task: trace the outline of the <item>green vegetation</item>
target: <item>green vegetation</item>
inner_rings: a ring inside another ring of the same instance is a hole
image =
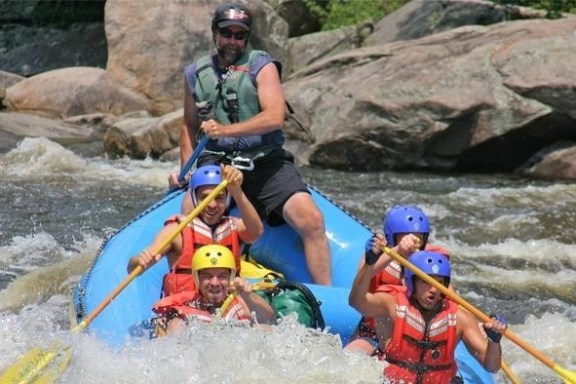
[[[353,25],[361,23],[365,21],[376,21],[391,13],[411,0],[305,0],[311,12],[315,13],[319,17],[323,32],[324,31],[335,29],[347,25]]]
[[[492,2],[503,5],[514,5],[532,8],[547,11],[547,17],[553,19],[561,17],[563,13],[572,13],[576,14],[576,0],[491,0]]]
[[[410,0],[304,0],[311,12],[317,15],[324,31],[338,28],[347,25],[353,25],[368,21],[376,22],[409,2]],[[93,22],[102,21],[104,17],[104,7],[106,0],[38,0],[32,15],[33,25],[53,25],[64,27],[76,22]],[[563,13],[576,13],[576,0],[489,0],[497,4],[522,6],[547,11],[547,18],[558,18]],[[438,1],[440,0],[411,0],[413,1]]]
[[[317,15],[324,31],[338,28],[342,26],[359,24],[365,21],[376,21],[393,12],[410,1],[410,0],[304,0],[311,12]],[[489,0],[495,3],[502,5],[513,5],[533,8],[547,11],[547,18],[557,18],[561,17],[562,13],[572,13],[576,14],[576,0]],[[413,1],[435,1],[433,0],[411,0]]]

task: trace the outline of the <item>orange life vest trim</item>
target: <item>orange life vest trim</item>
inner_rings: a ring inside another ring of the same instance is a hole
[[[250,68],[250,67],[246,65],[242,66],[230,65],[228,68],[229,71],[236,72],[244,72],[248,73]]]

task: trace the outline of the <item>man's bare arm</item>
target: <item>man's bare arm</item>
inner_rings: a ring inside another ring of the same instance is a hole
[[[467,348],[471,353],[482,365],[487,371],[494,373],[498,371],[501,367],[502,353],[501,344],[490,340],[484,337],[480,330],[480,326],[474,317],[469,313],[461,309],[459,309],[457,321],[462,330],[462,338]],[[501,328],[499,331],[503,331]]]
[[[375,294],[368,292],[371,278],[373,274],[373,266],[365,264],[360,268],[354,281],[349,296],[349,304],[363,315],[368,317],[389,316],[388,301],[394,299],[391,295],[384,293],[379,293]]]

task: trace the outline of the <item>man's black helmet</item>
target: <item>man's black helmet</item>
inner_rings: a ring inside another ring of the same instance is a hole
[[[231,26],[238,26],[248,31],[250,31],[252,24],[252,17],[250,11],[244,5],[236,3],[228,3],[218,7],[215,11],[212,23],[212,29],[225,28]]]

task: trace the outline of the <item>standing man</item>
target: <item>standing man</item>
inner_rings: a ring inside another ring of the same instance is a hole
[[[293,162],[292,154],[283,149],[284,138],[282,130],[285,117],[285,101],[280,78],[281,64],[265,52],[247,49],[252,23],[250,11],[242,4],[228,3],[216,8],[212,22],[212,36],[218,53],[202,57],[185,69],[184,123],[181,132],[180,146],[182,164],[190,157],[199,135],[204,134],[209,137],[208,143],[198,162],[198,166],[223,162],[243,170],[245,178],[242,188],[261,216],[270,226],[277,226],[287,222],[302,238],[308,268],[314,282],[323,285],[331,285],[331,257],[322,214],[317,207]],[[196,102],[210,102],[215,118],[200,122]]]

